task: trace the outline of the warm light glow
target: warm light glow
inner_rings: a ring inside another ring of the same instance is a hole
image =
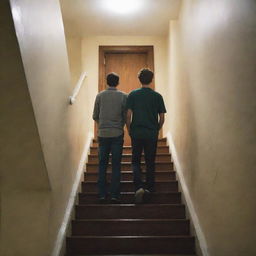
[[[103,0],[102,2],[102,6],[106,9],[112,12],[119,14],[128,14],[136,12],[141,9],[144,0]]]

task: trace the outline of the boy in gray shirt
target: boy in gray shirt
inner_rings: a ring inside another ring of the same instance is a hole
[[[121,166],[121,162],[124,138],[124,127],[126,115],[125,105],[126,106],[127,95],[116,88],[119,83],[119,76],[115,73],[111,73],[107,75],[107,80],[108,88],[97,95],[95,101],[93,114],[93,118],[96,122],[98,126],[99,156],[99,172],[98,181],[99,197],[101,202],[105,202],[108,193],[106,185],[106,173],[109,161],[109,154],[112,153],[112,171],[110,191],[111,199],[111,203],[118,203],[120,200],[120,188]]]

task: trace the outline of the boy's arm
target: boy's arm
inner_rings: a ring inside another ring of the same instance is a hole
[[[163,98],[160,94],[159,103],[158,110],[159,116],[159,118],[158,127],[160,131],[163,125],[165,120],[165,116],[166,110]]]
[[[159,131],[161,129],[164,123],[165,119],[165,113],[159,113],[159,124],[158,122]]]
[[[122,115],[124,126],[126,123],[127,110],[126,107],[127,99],[128,95],[126,94],[125,93],[122,107]]]
[[[132,110],[130,109],[128,109],[126,115],[126,125],[129,135],[130,133],[130,127],[132,114]]]
[[[93,116],[93,120],[96,121],[97,124],[99,120],[99,109],[100,111],[99,103],[99,99],[100,98],[96,97],[94,105]]]

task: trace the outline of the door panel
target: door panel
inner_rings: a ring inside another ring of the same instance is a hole
[[[108,73],[112,72],[116,72],[120,77],[120,79],[118,89],[127,93],[128,93],[135,89],[140,87],[140,84],[137,75],[140,69],[147,67],[147,54],[145,53],[132,53],[128,54],[124,53],[125,54],[119,53],[115,54],[109,53],[111,54],[105,54],[105,61],[106,65],[105,72],[105,77]]]

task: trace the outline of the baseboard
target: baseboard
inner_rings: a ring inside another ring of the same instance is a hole
[[[66,208],[64,217],[57,236],[51,256],[59,256],[64,255],[65,251],[65,240],[72,214],[72,210],[73,210],[76,198],[76,196],[78,192],[81,180],[83,177],[83,169],[84,165],[87,160],[88,152],[89,154],[90,147],[93,137],[93,133],[89,132],[87,138],[85,145],[79,164],[75,180],[73,184],[68,203]]]
[[[198,240],[200,249],[203,256],[210,256],[204,234],[200,226],[200,223],[191,199],[189,191],[185,181],[184,175],[183,174],[181,165],[179,161],[177,152],[170,132],[167,132],[166,137],[167,137],[167,141],[170,147],[172,157],[177,174],[181,189],[184,196],[185,202],[186,205],[190,215],[196,235],[196,236]]]

